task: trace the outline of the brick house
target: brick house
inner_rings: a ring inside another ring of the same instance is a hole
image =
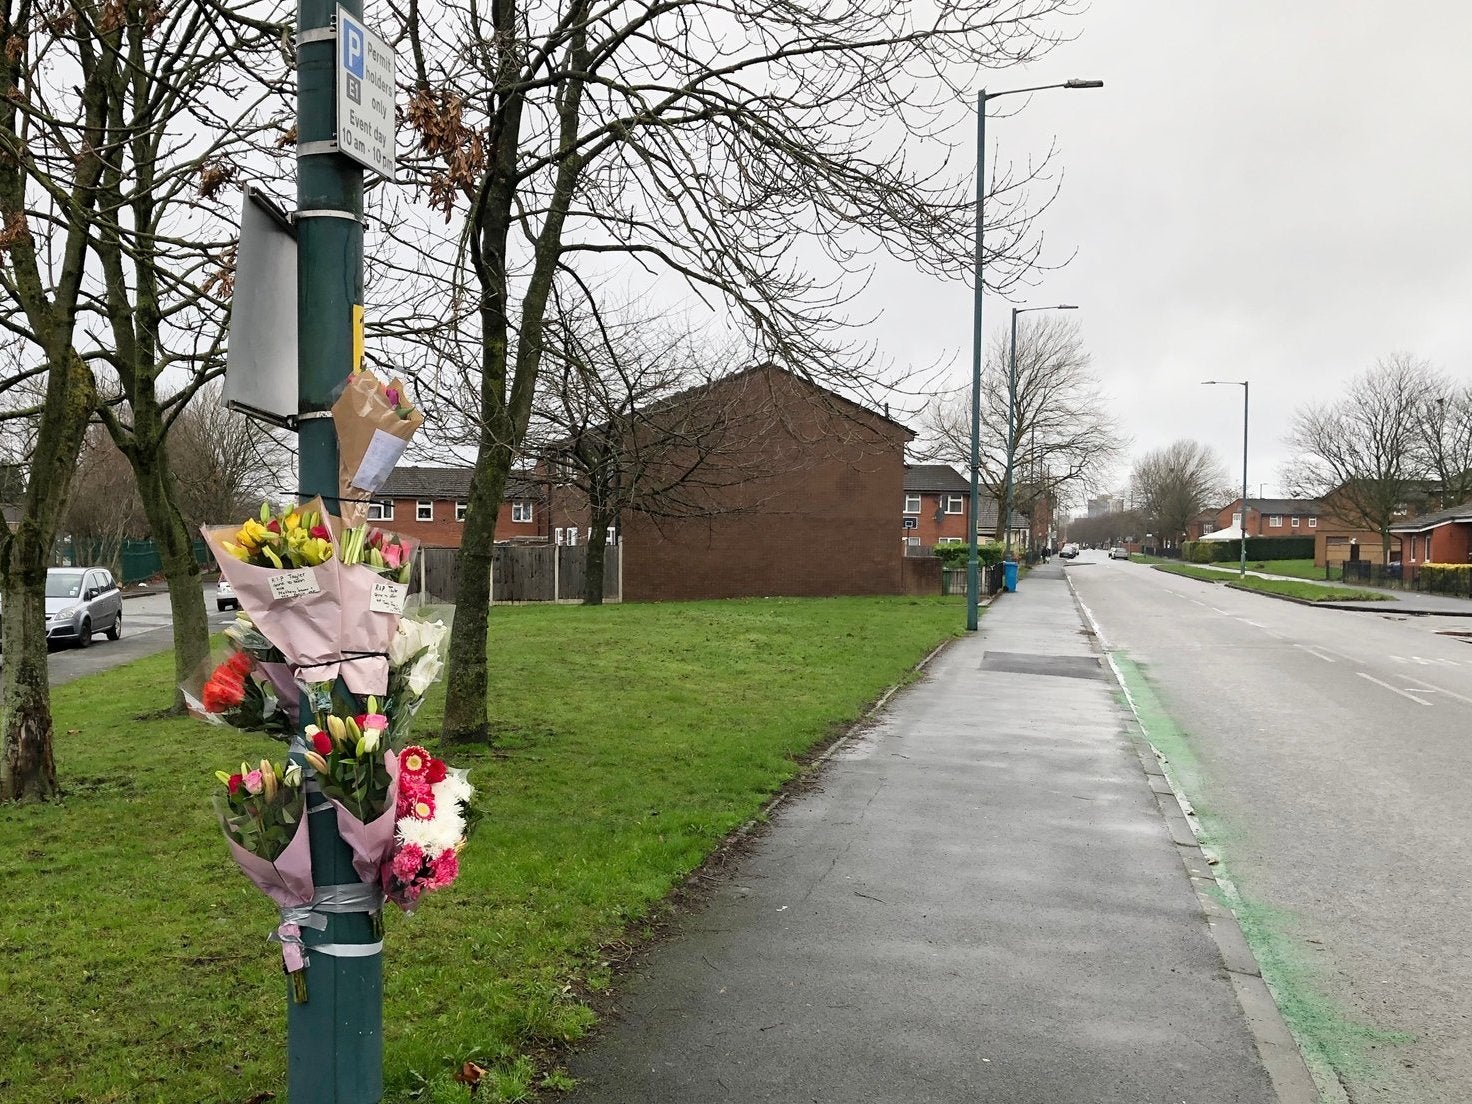
[[[472,474],[471,467],[400,466],[392,472],[369,508],[369,521],[379,521],[392,530],[418,539],[427,547],[459,548]],[[556,534],[546,481],[527,472],[509,476],[495,531],[497,541],[525,543],[555,541]]]
[[[904,448],[915,434],[899,422],[769,364],[739,371],[681,393],[660,406],[671,415],[694,403],[701,415],[690,419],[721,438],[717,447],[700,448],[700,475],[684,496],[679,517],[627,507],[621,514],[625,601],[680,600],[758,596],[823,596],[904,593],[908,584],[902,546],[894,540],[895,508],[904,494]],[[667,471],[676,471],[691,459],[676,448],[660,461]]]
[[[1400,560],[1408,577],[1413,577],[1417,566],[1427,563],[1448,564],[1464,564],[1472,562],[1472,501],[1459,506],[1412,518],[1393,524],[1390,528],[1392,540],[1398,542]]]
[[[1246,536],[1250,537],[1315,537],[1323,506],[1318,499],[1249,499],[1247,503]],[[1243,500],[1239,497],[1216,511],[1215,530],[1237,527]]]
[[[966,544],[970,480],[948,464],[906,464],[901,537],[910,554],[928,551],[938,544]],[[1032,520],[1014,508],[1009,522],[1013,547],[1027,547],[1030,528],[1036,544],[1046,541],[1052,514],[1044,509],[1036,510]],[[981,498],[978,530],[981,541],[991,541],[996,531],[999,506],[995,497],[984,493]]]

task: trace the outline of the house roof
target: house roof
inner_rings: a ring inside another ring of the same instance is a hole
[[[904,476],[904,490],[911,492],[927,492],[960,493],[969,495],[970,487],[969,479],[958,472],[949,464],[906,464]]]
[[[375,496],[382,498],[405,498],[464,501],[469,497],[473,471],[471,467],[400,466],[394,469]],[[543,483],[524,474],[513,474],[508,477],[504,499],[545,497],[545,487]]]
[[[1322,503],[1318,499],[1248,498],[1247,503],[1249,509],[1268,515],[1287,515],[1318,516],[1322,510]],[[1221,509],[1234,508],[1241,502],[1240,497]]]
[[[1422,532],[1449,523],[1472,522],[1472,500],[1454,507],[1408,519],[1392,524],[1388,529],[1392,532]]]
[[[982,495],[978,502],[978,515],[977,522],[980,532],[984,534],[995,531],[1000,510],[997,499]],[[1009,516],[1009,530],[1026,530],[1029,526],[1026,516],[1013,509]]]

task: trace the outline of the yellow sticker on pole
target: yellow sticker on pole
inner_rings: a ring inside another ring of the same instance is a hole
[[[362,304],[352,304],[352,369],[353,375],[361,372],[363,366],[364,348],[364,310]]]

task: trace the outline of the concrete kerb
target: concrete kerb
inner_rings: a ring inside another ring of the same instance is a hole
[[[1322,1096],[1264,978],[1234,913],[1221,902],[1239,899],[1234,884],[1215,868],[1216,862],[1200,844],[1202,833],[1191,806],[1170,775],[1164,756],[1150,743],[1137,706],[1099,626],[1071,580],[1065,573],[1071,594],[1129,707],[1135,723],[1128,728],[1132,744],[1192,885],[1258,1053],[1281,1104],[1319,1104]]]

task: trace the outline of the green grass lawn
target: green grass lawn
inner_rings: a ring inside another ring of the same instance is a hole
[[[1246,565],[1249,572],[1263,572],[1269,574],[1290,576],[1307,580],[1325,581],[1324,568],[1314,566],[1313,559],[1291,559],[1287,560],[1249,560]],[[1212,569],[1221,571],[1234,572],[1239,570],[1239,561],[1211,564]]]
[[[1243,577],[1214,568],[1187,564],[1172,563],[1153,565],[1156,570],[1213,583],[1229,583],[1240,588],[1259,592],[1283,595],[1317,602],[1340,601],[1388,601],[1391,596],[1379,591],[1371,591],[1283,579],[1266,579],[1251,575]]]
[[[954,599],[873,598],[495,609],[491,619],[493,749],[434,746],[440,701],[433,697],[419,718],[426,744],[472,772],[486,817],[462,858],[462,879],[407,918],[389,909],[385,950],[385,1101],[467,1101],[449,1073],[467,1058],[496,1070],[496,1080],[479,1101],[517,1100],[538,1085],[559,1045],[579,1039],[595,1018],[582,997],[611,985],[610,944],[638,936],[673,888],[798,770],[798,758],[838,733],[964,621],[964,605]],[[169,702],[172,656],[165,653],[55,690],[56,753],[65,803],[0,809],[0,878],[5,892],[0,954],[0,1102],[243,1102],[284,1090],[284,987],[278,950],[264,941],[275,922],[274,907],[232,867],[208,804],[213,770],[282,750],[267,739],[158,713]]]

